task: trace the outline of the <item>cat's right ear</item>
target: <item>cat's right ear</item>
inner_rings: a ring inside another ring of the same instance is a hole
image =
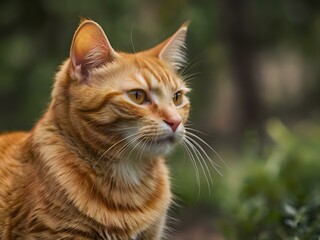
[[[106,63],[110,62],[116,57],[116,53],[113,49],[108,40],[102,28],[98,24],[93,21],[89,20],[84,20],[80,25],[76,31],[74,35],[71,47],[70,54],[71,63],[70,70],[70,75],[72,79],[76,79],[81,83],[87,83],[89,73],[91,69],[97,68],[101,66]]]

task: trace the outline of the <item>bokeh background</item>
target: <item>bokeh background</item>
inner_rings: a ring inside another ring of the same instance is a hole
[[[54,74],[63,60],[67,58],[72,37],[81,17],[89,17],[101,24],[114,48],[131,52],[149,48],[171,35],[186,20],[191,19],[187,42],[189,62],[182,71],[187,78],[193,90],[190,96],[193,105],[190,122],[191,127],[202,132],[193,132],[208,142],[223,160],[211,149],[198,139],[194,138],[209,156],[217,164],[222,176],[212,166],[202,150],[194,151],[193,160],[185,149],[179,149],[170,157],[169,164],[172,169],[172,179],[177,205],[172,208],[171,215],[175,220],[169,220],[172,230],[169,239],[184,240],[234,239],[319,239],[320,231],[320,0],[165,0],[161,1],[129,0],[66,0],[62,1],[36,0],[1,0],[0,5],[0,132],[30,129],[45,110],[48,103]],[[202,153],[210,171],[201,160],[197,155]],[[198,165],[193,167],[192,160]]]

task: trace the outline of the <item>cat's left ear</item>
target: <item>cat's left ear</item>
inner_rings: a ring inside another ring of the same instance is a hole
[[[79,82],[83,82],[87,83],[90,71],[112,61],[117,55],[110,44],[110,43],[103,30],[96,22],[89,20],[83,20],[80,24],[74,35],[70,51],[71,66],[70,67],[70,75],[73,79],[77,79]]]
[[[154,54],[161,59],[169,63],[174,69],[179,70],[186,62],[186,52],[185,54],[186,46],[186,36],[189,24],[189,21],[187,21],[171,36],[163,42],[158,45],[149,51],[153,54]]]

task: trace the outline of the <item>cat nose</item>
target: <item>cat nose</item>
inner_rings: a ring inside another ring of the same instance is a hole
[[[163,120],[166,124],[170,126],[173,132],[175,132],[177,128],[178,128],[181,123],[181,119],[177,118],[178,119],[173,119]]]

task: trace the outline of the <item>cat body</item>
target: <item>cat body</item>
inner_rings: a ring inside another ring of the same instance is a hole
[[[45,114],[30,132],[18,132],[0,135],[0,239],[105,239],[116,240],[161,239],[169,206],[172,201],[168,170],[163,156],[184,137],[184,124],[187,120],[189,111],[189,103],[186,95],[188,88],[176,72],[179,62],[186,32],[187,26],[183,25],[173,36],[151,50],[134,54],[120,53],[114,51],[100,26],[93,21],[85,20],[80,25],[74,36],[69,59],[64,62],[56,75],[51,102]]]

